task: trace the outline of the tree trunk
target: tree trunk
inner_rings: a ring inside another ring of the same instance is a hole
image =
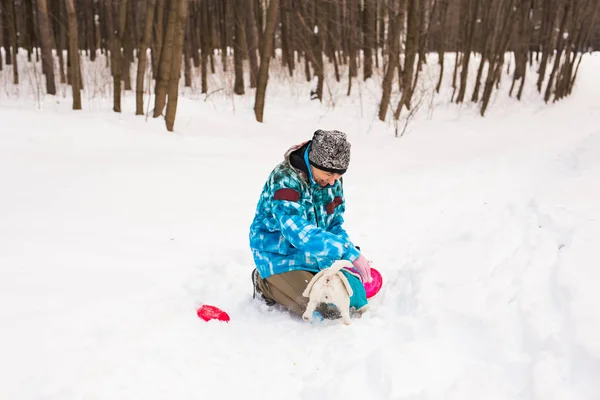
[[[85,8],[86,24],[87,28],[86,31],[86,35],[87,47],[90,53],[90,61],[94,62],[96,58],[96,49],[94,36],[95,36],[94,28],[95,26],[93,5],[93,1],[82,2]]]
[[[227,72],[227,66],[228,46],[230,42],[229,38],[230,38],[228,27],[228,19],[230,7],[229,6],[231,0],[221,0],[220,2],[222,9],[222,20],[221,43],[221,52],[222,64],[223,72]]]
[[[554,83],[554,79],[559,67],[564,47],[565,40],[564,39],[564,35],[569,14],[571,10],[570,5],[570,1],[566,0],[563,10],[563,15],[561,23],[558,34],[558,39],[555,58],[554,65],[547,83],[546,89],[544,97],[545,102],[549,101]]]
[[[335,20],[335,16],[333,8],[334,4],[330,2],[328,5],[324,5],[322,9],[325,13],[324,17],[328,20],[326,32],[327,47],[326,47],[330,60],[332,60],[334,64],[334,70],[336,81],[339,82],[341,78],[340,79],[340,75],[336,52],[338,48],[334,33],[333,24]]]
[[[158,78],[159,63],[161,58],[163,44],[164,34],[164,18],[165,0],[157,0],[155,15],[154,40],[154,44],[152,52],[152,72],[153,80]]]
[[[2,7],[0,7],[0,73],[3,69],[3,54],[1,50],[1,47],[4,42],[4,11]]]
[[[466,94],[467,79],[469,70],[470,58],[471,54],[473,51],[473,44],[478,15],[480,0],[469,0],[469,13],[467,17],[466,34],[466,40],[464,44],[459,93],[456,100],[457,103],[462,103]]]
[[[8,4],[8,11],[10,20],[9,24],[10,34],[10,39],[12,50],[12,62],[11,62],[13,70],[13,82],[15,85],[19,83],[19,78],[17,57],[18,53],[18,45],[16,27],[16,18],[14,6],[14,0],[7,0]]]
[[[40,42],[42,54],[42,59],[46,77],[46,89],[48,94],[55,95],[56,93],[56,89],[54,73],[54,64],[52,52],[51,36],[48,18],[47,0],[37,0],[37,4],[38,8],[37,12],[40,35]]]
[[[156,0],[147,0],[147,6],[144,30],[144,33],[138,56],[138,64],[136,80],[136,115],[143,115],[143,103],[144,81],[144,77],[146,69],[148,47],[151,39],[154,17],[156,2]]]
[[[509,94],[512,97],[514,89],[518,80],[524,82],[527,68],[529,38],[527,34],[528,21],[531,10],[531,0],[529,0],[520,4],[520,9],[517,10],[517,20],[514,27],[513,42],[512,46],[515,60],[515,69],[513,73],[513,78]],[[517,98],[520,99],[520,94]]]
[[[364,0],[363,19],[363,30],[364,34],[363,45],[363,54],[364,58],[363,63],[363,80],[366,80],[373,75],[372,58],[372,51],[375,46],[375,30],[373,25],[375,8],[374,0]],[[380,109],[380,116],[381,114],[381,107]]]
[[[3,42],[0,44],[4,46],[6,58],[6,65],[12,65],[11,36],[10,27],[12,23],[9,19],[10,17],[8,7],[4,8],[0,7],[1,14],[2,18],[2,25],[3,35],[2,33]]]
[[[120,0],[118,11],[118,19],[116,28],[114,33],[113,42],[112,67],[113,77],[113,108],[114,112],[121,112],[121,81],[122,67],[121,44],[125,28],[127,7],[127,0]]]
[[[290,26],[291,22],[289,9],[290,10],[289,0],[279,0],[283,2],[282,3],[280,16],[281,22],[281,45],[283,66],[287,66],[290,77],[293,77],[294,64],[294,60],[293,51],[291,47],[291,41]]]
[[[387,67],[382,85],[382,97],[380,103],[378,116],[381,121],[385,121],[391,97],[392,86],[395,74],[395,71],[398,66],[400,45],[400,33],[402,32],[404,19],[404,0],[401,0],[399,6],[396,10],[390,10],[390,17],[393,17],[390,21],[390,33],[388,36],[389,45],[388,43],[388,58]]]
[[[487,11],[484,15],[484,18],[482,22],[482,33],[481,33],[483,44],[480,63],[478,69],[475,81],[475,86],[471,98],[471,102],[478,102],[481,89],[481,81],[485,64],[488,59],[491,59],[490,50],[490,46],[494,28],[492,18],[493,12],[495,8],[491,2],[486,3],[488,4],[484,4],[484,9],[487,5]]]
[[[172,65],[170,69],[170,75],[168,93],[168,100],[165,119],[167,130],[171,132],[173,131],[175,121],[178,98],[178,91],[184,38],[185,29],[187,18],[188,0],[172,0],[177,6],[177,14],[175,40],[173,46],[173,50],[171,59]]]
[[[504,57],[508,49],[512,32],[513,32],[512,26],[515,15],[515,0],[509,0],[506,3],[501,1],[501,5],[507,4],[505,8],[504,16],[500,18],[496,18],[496,23],[499,27],[499,38],[494,45],[494,50],[490,56],[491,61],[488,69],[488,73],[483,93],[480,115],[484,116],[488,106],[494,86],[497,86],[500,80],[502,67],[504,63]]]
[[[394,116],[395,121],[399,119],[402,108],[405,107],[410,111],[414,85],[413,87],[414,66],[417,54],[419,50],[419,40],[420,24],[421,20],[420,15],[420,2],[423,0],[408,0],[407,17],[407,35],[405,60],[402,77],[403,83],[403,90],[401,98],[397,106]]]
[[[68,22],[69,47],[69,51],[71,70],[71,84],[73,95],[73,110],[79,110],[82,108],[81,101],[80,84],[81,82],[79,65],[78,42],[78,33],[77,16],[74,4],[74,0],[65,0]]]
[[[65,2],[59,0],[55,3],[56,5],[56,10],[59,21],[58,22],[58,42],[57,49],[59,61],[60,78],[60,82],[64,85],[67,81],[67,77],[65,72],[64,51],[67,47],[66,32],[65,25],[65,21],[66,7]]]
[[[556,0],[545,0],[543,9],[543,13],[541,31],[541,39],[542,57],[540,62],[540,66],[538,74],[537,89],[541,94],[542,86],[544,81],[549,60],[554,52],[553,39],[553,32],[555,28],[555,23],[557,15],[558,5]]]
[[[447,21],[447,12],[449,4],[449,0],[441,0],[440,15],[440,31],[439,35],[440,39],[438,54],[438,60],[440,67],[440,73],[438,82],[436,88],[436,92],[439,93],[443,79],[445,60],[445,53]]]
[[[324,76],[324,64],[323,53],[326,21],[324,17],[323,9],[325,0],[316,0],[315,6],[316,20],[316,34],[313,35],[314,43],[314,48],[315,64],[313,65],[314,73],[317,78],[317,84],[316,95],[320,102],[323,98]]]
[[[267,12],[266,25],[264,35],[264,39],[262,43],[261,54],[261,58],[257,86],[254,111],[257,121],[262,123],[264,110],[265,99],[268,77],[268,71],[270,59],[274,42],[274,34],[277,18],[278,4],[278,0],[270,0]]]
[[[114,62],[115,58],[114,45],[114,23],[113,19],[114,9],[113,0],[104,0],[104,7],[106,18],[106,29],[107,33],[106,40],[106,45],[109,50],[110,56],[107,53],[107,64],[110,59],[111,76],[114,76]]]
[[[250,88],[256,88],[256,82],[258,71],[258,63],[257,48],[258,50],[256,20],[254,12],[254,1],[249,1],[246,16],[246,32],[248,48],[248,53],[250,65]]]
[[[200,19],[199,2],[190,2],[188,5],[188,10],[189,20],[186,28],[189,32],[190,44],[190,56],[192,59],[194,68],[199,69],[201,64],[200,63],[200,37],[199,33]]]
[[[208,21],[209,17],[208,12],[208,7],[207,0],[202,0],[201,15],[201,22],[202,20],[201,29],[203,30],[203,34],[201,36],[201,44],[202,48],[201,61],[201,89],[202,93],[208,93],[208,88],[207,77],[208,73],[207,68],[208,68],[209,48],[209,43],[208,38],[210,37],[208,31]]]
[[[358,76],[357,55],[357,44],[356,46],[357,37],[355,28],[357,21],[357,7],[356,0],[348,0],[348,6],[347,11],[348,15],[347,43],[349,59],[348,87],[347,94],[349,97],[351,93],[352,78]]]
[[[587,26],[587,30],[585,34],[582,39],[581,43],[576,47],[576,51],[580,52],[576,67],[570,79],[568,86],[567,94],[570,95],[572,91],[578,72],[583,56],[585,47],[588,42],[596,22],[597,15],[600,4],[599,0],[593,3],[593,7],[591,11],[588,15],[589,21],[582,21],[582,26]]]
[[[191,26],[193,26],[194,19],[193,18],[193,10],[188,9],[192,6],[188,3],[187,20],[185,25],[184,36],[183,52],[184,64],[184,87],[192,87],[192,48],[193,42],[192,37]]]
[[[132,90],[131,73],[131,64],[134,58],[134,49],[137,47],[135,37],[135,21],[134,0],[129,0],[126,15],[126,20],[125,29],[122,36],[123,55],[121,64],[122,72],[122,77],[124,85],[124,90],[128,91]]]
[[[28,62],[32,62],[32,53],[35,46],[37,52],[37,46],[34,45],[35,39],[35,35],[33,11],[33,1],[26,1],[21,3],[20,8],[20,12],[17,13],[15,8],[15,14],[23,18],[18,22],[22,22],[22,24],[16,23],[20,28],[18,32],[18,36],[20,41],[20,47],[27,49],[28,58]],[[42,65],[43,74],[44,72],[44,65]]]
[[[234,94],[241,95],[245,94],[244,81],[243,59],[245,36],[245,20],[244,16],[245,10],[244,3],[248,0],[234,0],[235,4],[233,9],[235,29],[234,27],[235,34],[234,39],[234,73],[235,77],[234,88]]]
[[[162,113],[166,104],[167,95],[171,73],[171,69],[173,65],[172,61],[174,54],[174,45],[176,30],[178,12],[179,0],[171,0],[171,4],[168,13],[168,20],[165,31],[165,36],[163,44],[163,49],[161,55],[159,67],[159,75],[156,82],[155,99],[155,104],[153,116],[155,118],[159,117]]]

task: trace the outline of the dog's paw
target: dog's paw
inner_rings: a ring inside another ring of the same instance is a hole
[[[302,316],[303,320],[306,322],[312,322],[312,314],[304,313]]]

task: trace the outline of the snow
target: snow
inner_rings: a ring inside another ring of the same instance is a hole
[[[521,103],[507,96],[508,76],[484,119],[473,104],[447,105],[448,90],[432,101],[426,97],[403,137],[395,138],[393,125],[376,121],[378,81],[353,84],[353,96],[345,98],[346,84],[328,80],[324,105],[309,100],[310,84],[287,77],[284,70],[271,77],[264,125],[254,122],[252,92],[239,99],[227,94],[232,83],[217,74],[210,83],[226,89],[207,98],[196,88],[182,90],[174,133],[167,133],[162,120],[134,116],[133,94],[123,98],[123,114],[113,114],[102,71],[86,67],[84,111],[72,112],[66,87],[56,98],[40,96],[28,82],[12,88],[9,68],[0,77],[0,375],[0,399],[221,398],[268,399],[597,399],[600,393],[600,334],[598,249],[600,234],[600,101],[598,97],[600,54],[585,55],[573,95],[555,104],[543,105],[531,79]],[[308,138],[317,127],[346,130],[352,143],[352,164],[345,178],[347,205],[346,228],[383,276],[385,286],[371,302],[371,310],[348,326],[336,321],[309,324],[252,299],[252,260],[248,245],[248,230],[264,179],[288,147]],[[203,322],[194,313],[201,304],[218,305],[231,315],[231,323]],[[23,63],[24,78],[35,76]]]

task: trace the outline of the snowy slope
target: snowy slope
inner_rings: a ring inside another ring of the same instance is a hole
[[[235,112],[215,102],[181,98],[175,134],[167,133],[161,121],[111,113],[109,99],[96,99],[88,111],[71,112],[68,99],[44,99],[43,110],[35,110],[23,99],[0,97],[0,399],[9,399],[365,399],[597,399],[600,395],[600,333],[598,248],[600,244],[600,140],[599,55],[584,60],[573,97],[546,107],[532,94],[522,104],[506,98],[482,120],[473,106],[438,106],[432,118],[417,118],[404,138],[394,139],[391,127],[372,120],[372,105],[360,116],[361,101],[340,99],[335,108],[320,107],[301,96],[289,100],[277,85],[268,92],[277,99],[268,106],[264,126],[253,122],[251,98],[237,100]],[[251,300],[252,261],[247,242],[248,228],[264,179],[289,145],[308,139],[316,128],[346,129],[353,145],[352,165],[345,179],[348,231],[383,275],[385,284],[366,315],[349,326],[332,322],[310,325]],[[200,321],[194,311],[203,302],[227,309],[233,320],[228,324]],[[134,110],[130,97],[125,99],[125,110]]]

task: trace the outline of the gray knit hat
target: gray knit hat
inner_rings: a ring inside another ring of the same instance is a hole
[[[350,144],[346,139],[346,134],[336,130],[329,131],[317,130],[314,133],[308,157],[310,164],[319,169],[324,171],[342,174],[346,172],[350,159]]]

